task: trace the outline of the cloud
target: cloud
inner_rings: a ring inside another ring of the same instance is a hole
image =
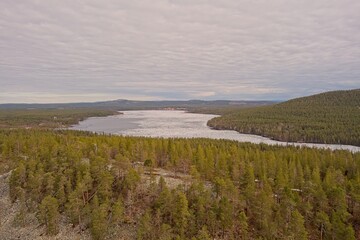
[[[119,98],[146,99],[190,99],[194,98],[211,99],[284,99],[330,90],[360,88],[360,2],[355,0],[302,0],[278,0],[270,1],[226,0],[222,1],[210,0],[155,0],[129,1],[109,0],[103,1],[89,0],[39,1],[35,0],[21,1],[1,0],[0,5],[0,102],[45,101],[61,102],[82,100],[89,101]]]

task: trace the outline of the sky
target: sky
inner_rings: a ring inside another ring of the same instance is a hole
[[[75,102],[120,99],[143,100],[179,100],[198,99],[211,100],[218,99],[241,100],[283,100],[331,90],[360,88],[360,0],[184,0],[4,0],[0,0],[0,103],[39,102]]]

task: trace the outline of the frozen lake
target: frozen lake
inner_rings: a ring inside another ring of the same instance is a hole
[[[346,145],[324,144],[300,143],[291,143],[281,142],[255,135],[245,134],[241,134],[235,131],[229,130],[216,130],[210,129],[207,125],[207,121],[218,115],[189,113],[182,111],[156,110],[147,110],[145,111],[122,111],[123,114],[105,117],[95,117],[87,119],[72,127],[70,129],[122,135],[131,136],[161,137],[168,138],[199,138],[226,139],[244,142],[286,145],[305,146],[321,148],[340,149],[344,149],[356,152],[360,151],[360,147]]]

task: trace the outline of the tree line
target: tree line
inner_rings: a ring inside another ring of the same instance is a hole
[[[51,108],[49,109],[0,109],[0,128],[30,128],[45,129],[65,127],[78,123],[78,122],[90,117],[99,117],[120,114],[114,110],[105,109],[87,108],[69,108],[65,109],[61,108]]]

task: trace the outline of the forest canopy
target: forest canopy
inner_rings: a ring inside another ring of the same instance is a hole
[[[282,141],[319,143],[346,144],[360,146],[360,89],[328,92],[307,97],[304,97],[273,105],[239,110],[210,120],[207,125],[216,129],[231,129],[243,133],[260,135]]]
[[[12,201],[21,205],[18,222],[28,213],[35,212],[40,223],[46,227],[46,234],[53,235],[58,233],[60,216],[66,216],[68,222],[83,229],[90,229],[93,239],[104,239],[112,229],[121,226],[136,226],[134,238],[141,239],[324,239],[354,239],[359,236],[360,216],[360,153],[306,148],[259,145],[223,140],[195,139],[159,139],[111,136],[69,131],[0,130],[1,169],[5,171],[13,169],[10,179],[10,196]],[[174,186],[161,176],[157,181],[152,173],[159,168],[169,170],[179,177],[184,175],[190,180]]]
[[[114,110],[105,109],[83,108],[72,108],[64,109],[60,108],[40,109],[27,109],[0,109],[0,128],[38,128],[47,129],[52,128],[67,127],[89,117],[99,117],[117,114],[120,114]]]

